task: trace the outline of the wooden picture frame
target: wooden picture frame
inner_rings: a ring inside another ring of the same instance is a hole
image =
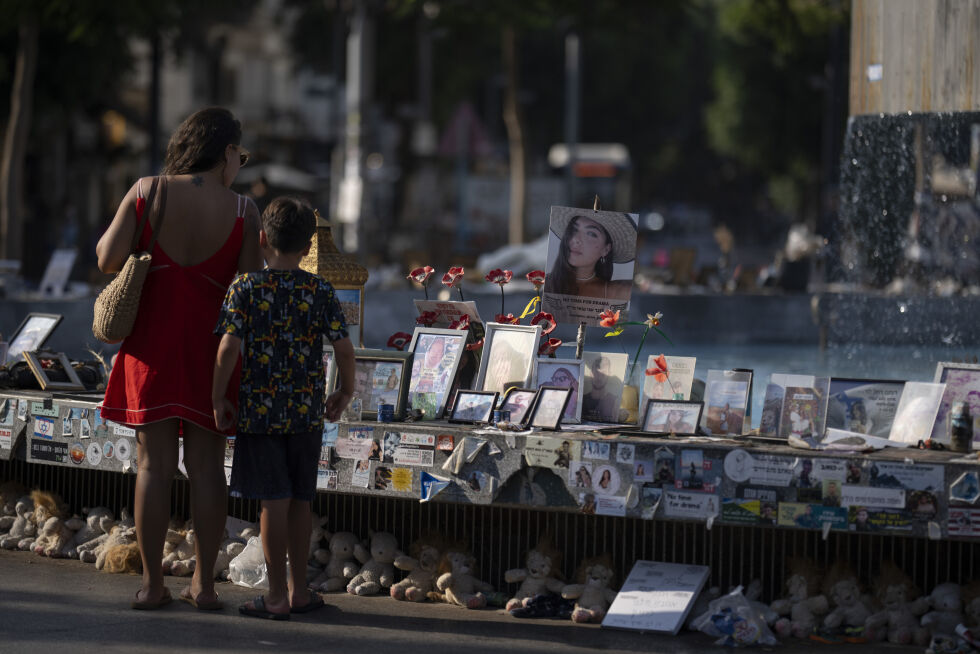
[[[407,403],[412,409],[423,409],[423,420],[435,420],[441,418],[444,414],[460,364],[465,353],[467,331],[425,327],[415,327],[409,349],[413,354],[413,359],[407,391]],[[438,349],[431,349],[437,344],[441,344],[441,356]],[[416,351],[422,356],[414,357]]]
[[[354,394],[362,400],[361,419],[376,419],[379,399],[395,406],[394,419],[400,419],[404,415],[409,377],[412,365],[412,353],[386,350],[355,348],[355,379]]]
[[[576,424],[581,422],[582,399],[584,380],[584,361],[580,359],[554,359],[546,357],[539,357],[536,366],[536,387],[550,386],[555,387],[568,387],[574,389],[561,420],[565,423]],[[561,382],[570,375],[574,380],[574,385],[568,386]]]
[[[499,409],[510,411],[511,415],[510,420],[511,423],[523,425],[528,417],[537,396],[537,390],[528,388],[510,387],[500,402]]]
[[[64,317],[60,314],[38,313],[32,312],[27,315],[15,331],[10,336],[5,358],[0,361],[0,365],[7,363],[14,363],[20,360],[22,353],[40,350]]]
[[[549,386],[540,386],[538,390],[534,404],[529,413],[526,422],[527,428],[539,428],[544,430],[555,431],[560,430],[561,422],[566,408],[573,393],[573,389],[565,387]]]
[[[498,393],[494,391],[483,391],[461,389],[457,392],[448,422],[457,423],[480,424],[487,424],[491,422],[494,409],[497,403]]]
[[[502,393],[512,386],[525,387],[531,386],[534,379],[535,367],[542,325],[514,325],[491,322],[486,324],[485,340],[478,373],[474,385],[475,389]]]
[[[84,390],[85,386],[80,380],[76,372],[72,367],[68,357],[63,353],[40,351],[24,351],[23,355],[27,362],[29,367],[36,378],[42,390]],[[57,370],[57,368],[45,368],[41,361],[53,361],[57,363],[68,379],[64,381],[55,380],[51,378],[51,373]]]
[[[657,434],[696,435],[701,419],[704,406],[703,402],[675,400],[650,400],[647,404],[639,429],[640,433]],[[681,411],[680,423],[674,423],[678,428],[672,429],[670,414],[677,411]],[[663,417],[664,423],[657,422],[658,417]]]

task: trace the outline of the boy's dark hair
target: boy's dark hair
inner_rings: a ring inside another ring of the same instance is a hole
[[[270,246],[282,253],[289,254],[300,252],[309,245],[316,228],[316,220],[312,207],[304,200],[293,197],[278,197],[267,206],[262,215],[262,227],[265,232]]]

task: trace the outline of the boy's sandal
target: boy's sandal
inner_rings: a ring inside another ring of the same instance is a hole
[[[164,587],[163,595],[157,600],[139,600],[139,594],[142,589],[138,589],[136,593],[135,598],[131,603],[131,609],[136,610],[153,610],[158,609],[168,604],[172,601],[172,597],[168,588]]]
[[[224,604],[218,598],[216,593],[214,600],[201,600],[199,595],[195,597],[191,595],[190,586],[186,586],[180,594],[178,598],[182,601],[189,604],[198,610],[205,611],[214,611],[224,609]]]
[[[294,614],[300,614],[307,613],[325,606],[325,603],[320,594],[312,589],[308,589],[309,595],[309,601],[304,605],[296,607],[291,607],[290,612]]]
[[[290,613],[274,613],[267,610],[265,603],[264,596],[260,595],[252,600],[252,607],[247,606],[247,604],[242,604],[239,608],[240,613],[247,616],[275,620],[290,620]]]

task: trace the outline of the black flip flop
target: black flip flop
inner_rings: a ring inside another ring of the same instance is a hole
[[[245,603],[238,608],[240,613],[247,616],[275,620],[290,620],[290,613],[274,613],[267,610],[265,604],[264,596],[258,596],[252,600],[253,607],[248,607]]]
[[[309,588],[309,599],[308,603],[302,606],[290,608],[290,612],[294,614],[300,614],[307,613],[325,606],[325,603],[320,594]]]

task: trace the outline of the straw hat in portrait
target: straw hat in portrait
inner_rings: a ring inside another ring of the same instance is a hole
[[[637,227],[633,220],[628,214],[615,212],[590,210],[566,207],[553,207],[550,224],[551,231],[561,240],[570,221],[577,216],[591,219],[600,224],[609,234],[612,246],[611,254],[613,263],[625,263],[631,261],[635,258],[635,254],[637,235]]]

